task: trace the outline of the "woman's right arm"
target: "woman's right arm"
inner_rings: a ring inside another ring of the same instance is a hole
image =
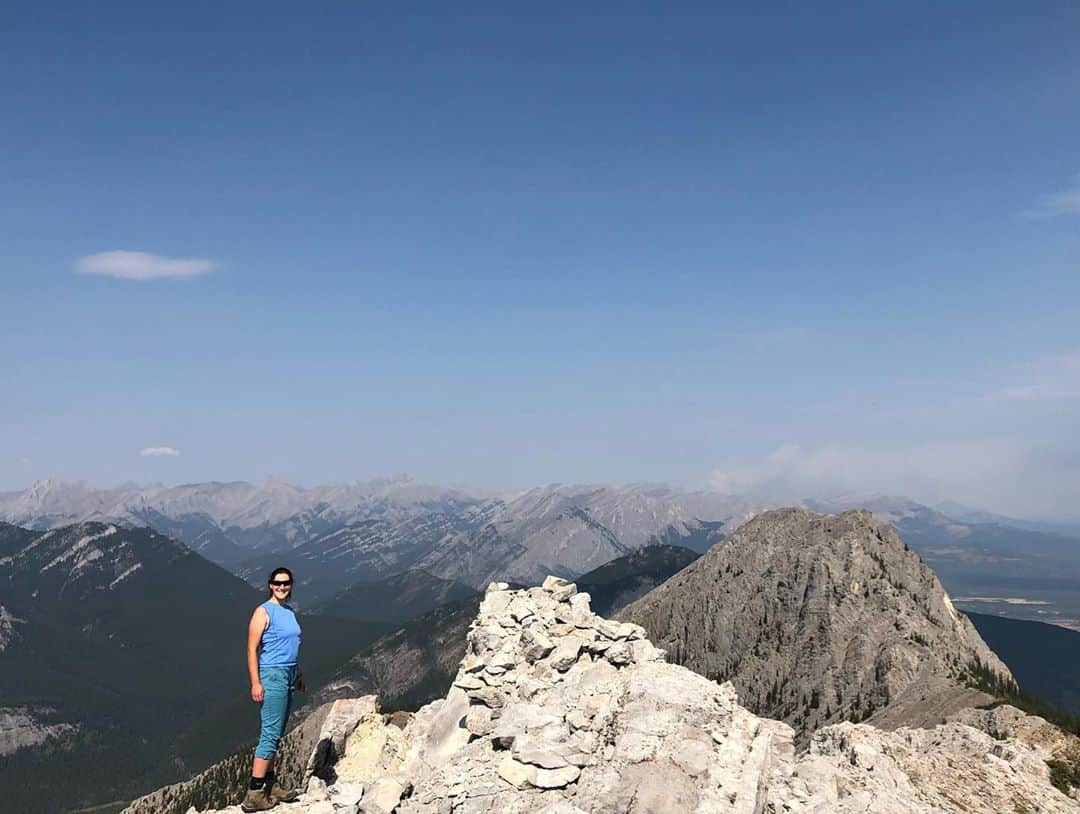
[[[265,609],[260,606],[255,609],[249,624],[247,640],[247,663],[251,686],[251,697],[253,701],[260,703],[263,699],[263,688],[259,678],[258,655],[258,649],[262,635],[269,623],[269,618]]]

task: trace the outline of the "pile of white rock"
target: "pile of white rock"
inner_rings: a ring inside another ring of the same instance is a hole
[[[780,722],[759,718],[740,706],[731,684],[720,685],[679,666],[668,664],[638,625],[608,621],[590,612],[589,597],[564,580],[549,576],[542,587],[511,591],[504,582],[490,585],[468,637],[468,650],[449,694],[411,716],[379,714],[373,697],[336,703],[308,769],[310,779],[299,803],[281,807],[297,814],[526,814],[670,814],[674,812],[889,812],[1076,812],[1080,806],[1051,786],[1043,754],[1014,739],[997,740],[958,722],[931,730],[881,731],[866,725],[843,724],[818,731],[807,754],[795,759],[792,728]]]

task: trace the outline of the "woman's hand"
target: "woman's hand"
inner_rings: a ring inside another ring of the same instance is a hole
[[[251,691],[251,697],[253,701],[261,703],[264,699],[264,689],[261,683],[256,682],[252,684]]]
[[[296,677],[295,683],[295,687],[297,691],[302,692],[307,692],[307,687],[306,682],[302,674],[301,674]]]

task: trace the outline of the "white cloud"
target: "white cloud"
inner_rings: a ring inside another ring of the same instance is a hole
[[[180,455],[180,451],[174,448],[164,446],[159,447],[148,447],[141,450],[139,454],[144,457],[178,456]]]
[[[1033,209],[1027,210],[1023,213],[1025,217],[1034,218],[1046,218],[1067,215],[1080,216],[1080,176],[1077,176],[1071,188],[1046,195],[1042,197]]]
[[[1029,402],[1080,399],[1080,350],[1054,357],[1034,366],[1026,382],[1005,388],[1001,395],[1008,400]]]
[[[211,272],[217,267],[216,263],[208,259],[192,258],[168,258],[144,252],[118,250],[89,255],[79,258],[76,264],[76,271],[80,273],[101,275],[130,280],[148,280],[174,278],[190,278]]]

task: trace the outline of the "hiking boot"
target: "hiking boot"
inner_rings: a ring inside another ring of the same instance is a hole
[[[254,812],[265,811],[273,808],[278,804],[278,800],[273,797],[265,787],[261,789],[249,789],[241,805],[242,812]]]
[[[266,776],[266,785],[269,789],[269,793],[272,798],[279,802],[291,803],[296,801],[298,795],[297,790],[283,786],[279,783],[275,773],[272,769]]]
[[[269,793],[272,798],[278,802],[290,803],[296,801],[298,797],[298,793],[295,789],[284,787],[275,780]]]

